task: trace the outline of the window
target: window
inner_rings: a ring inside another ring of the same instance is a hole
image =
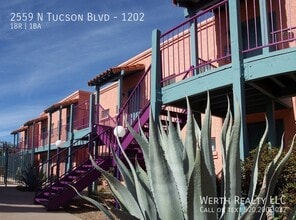
[[[109,115],[110,109],[105,109],[103,110],[102,110],[101,114],[101,118],[107,118]]]
[[[216,138],[215,137],[211,137],[211,143],[212,151],[216,151]]]

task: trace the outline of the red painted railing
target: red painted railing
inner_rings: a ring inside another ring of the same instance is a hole
[[[161,35],[160,42],[162,65],[162,86],[166,86],[192,76],[223,65],[231,63],[231,56],[230,33],[229,15],[230,11],[228,4],[228,0],[224,0],[206,9],[199,12],[195,15],[171,30],[166,32]],[[242,52],[245,58],[262,54],[262,48],[269,48],[270,52],[296,46],[296,21],[295,16],[296,6],[293,0],[266,0],[267,12],[263,13],[267,15],[268,31],[265,36],[269,37],[267,41],[262,39],[263,34],[261,28],[262,16],[260,12],[259,0],[243,0],[241,3],[241,15],[240,19],[242,34]],[[193,41],[194,37],[197,41]],[[196,60],[192,59],[196,56]]]
[[[162,65],[162,82],[163,86],[171,84],[193,75],[193,70],[196,72],[201,73],[219,66],[226,64],[230,62],[230,49],[228,11],[228,1],[225,0],[209,8],[198,13],[194,16],[171,30],[161,35],[160,42]],[[196,60],[192,60],[193,49],[195,50]],[[192,42],[195,34],[196,42]],[[196,32],[189,31],[194,29],[195,28]]]
[[[260,18],[259,5],[259,1],[251,0],[245,0],[241,3],[244,7],[244,13],[241,14],[242,25],[243,39],[243,52],[246,57],[262,54],[262,48],[268,48],[272,51],[279,50],[296,46],[296,31],[295,12],[296,8],[294,0],[287,0],[283,1],[277,0],[266,0],[267,10],[267,15],[268,29],[269,33],[267,33],[268,39],[267,43],[262,42]]]
[[[109,112],[105,109],[99,104],[96,104],[95,107],[95,124],[107,126],[114,127],[116,126],[116,120],[115,118],[110,116]]]
[[[130,124],[132,125],[138,118],[138,117],[143,109],[150,103],[150,72],[151,66],[149,66],[145,73],[143,75],[134,89],[131,93],[126,101],[120,109],[119,113],[116,120],[118,124],[123,125],[124,125],[125,121],[125,120]]]
[[[74,107],[74,130],[80,130],[88,127],[89,125],[89,111],[90,105],[89,100],[87,100],[82,103]]]

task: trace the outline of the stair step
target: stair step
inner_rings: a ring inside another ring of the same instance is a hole
[[[59,191],[64,189],[64,187],[62,186],[53,186],[52,189],[56,191]]]
[[[46,206],[48,205],[49,200],[45,198],[35,198],[34,202],[37,204],[40,204]]]
[[[43,192],[44,196],[48,197],[52,197],[56,195],[58,193],[52,192],[44,192],[44,194]]]
[[[64,185],[67,185],[71,183],[71,181],[69,181],[61,180],[60,183]]]
[[[80,170],[75,170],[75,174],[76,173],[82,174],[87,172],[87,170],[85,169],[78,169]]]
[[[76,179],[80,176],[73,175],[69,175],[68,178],[74,180],[72,179]]]

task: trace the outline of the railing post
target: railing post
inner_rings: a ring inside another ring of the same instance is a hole
[[[264,46],[269,44],[269,34],[270,32],[268,22],[267,9],[266,0],[259,0],[260,16],[261,31],[262,45]],[[268,53],[270,49],[268,48],[270,47],[264,47],[263,50],[263,54],[266,53]]]
[[[122,69],[121,74],[118,79],[118,105],[117,103],[118,107],[118,111],[119,113],[122,106],[122,93],[123,81],[124,69],[123,71]],[[117,124],[118,122],[118,124],[122,124],[124,123],[123,120],[123,113],[122,116],[118,118]]]
[[[58,140],[61,140],[62,126],[62,104],[59,109],[59,123],[58,127],[59,125],[58,130]]]
[[[31,143],[31,165],[34,165],[34,158],[35,150],[34,145],[35,139],[34,137],[35,133],[34,135],[35,131],[35,120],[31,126],[32,127],[31,136],[32,134]]]
[[[156,123],[158,123],[158,116],[160,115],[162,99],[161,96],[161,80],[162,76],[161,63],[160,40],[160,31],[156,29],[152,33],[152,54],[151,75],[151,89],[150,93],[151,93],[150,97],[151,97],[150,103],[151,109],[152,114]]]
[[[47,159],[48,162],[47,167],[48,165],[47,170],[47,175],[49,178],[50,172],[50,167],[51,165],[50,160],[51,144],[52,127],[52,114],[50,111],[49,116],[49,125],[48,140],[48,144]]]
[[[197,28],[197,19],[193,19],[190,24],[190,46],[191,66],[193,66],[194,67],[193,71],[193,75],[197,75],[199,73],[199,69],[197,68],[196,68],[198,65],[198,44],[197,39],[198,41]]]
[[[73,134],[74,126],[74,120],[73,116],[74,110],[74,106],[72,103],[70,106],[70,115],[69,128],[70,144],[68,148],[68,154],[67,167],[67,171],[70,171],[72,168],[72,152],[74,137],[74,132]]]

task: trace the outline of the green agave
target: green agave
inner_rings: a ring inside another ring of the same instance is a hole
[[[211,118],[209,96],[202,128],[200,129],[192,114],[188,100],[187,128],[185,140],[182,140],[179,126],[175,128],[169,116],[167,131],[161,126],[157,127],[152,115],[149,124],[149,141],[142,130],[137,134],[129,125],[128,128],[141,147],[145,159],[146,171],[137,162],[133,165],[121,147],[119,140],[117,141],[129,166],[125,165],[112,149],[113,155],[124,180],[124,184],[97,165],[91,157],[93,166],[106,178],[113,194],[120,205],[120,210],[113,207],[104,208],[106,206],[90,198],[81,195],[77,192],[81,197],[91,202],[104,212],[109,219],[114,219],[114,215],[120,219],[146,219],[155,220],[160,219],[164,220],[179,219],[191,220],[214,219],[264,219],[266,212],[259,213],[253,212],[254,208],[263,208],[268,206],[277,180],[292,151],[293,143],[284,158],[280,160],[283,148],[283,143],[277,156],[266,169],[264,183],[258,196],[255,198],[254,193],[256,188],[258,172],[258,163],[261,150],[267,134],[267,127],[258,148],[257,156],[254,165],[250,190],[249,194],[250,206],[246,208],[246,212],[240,217],[240,203],[233,198],[239,198],[241,194],[241,175],[239,153],[240,124],[241,122],[239,105],[234,102],[234,117],[231,112],[229,101],[227,114],[223,125],[221,139],[222,145],[223,175],[222,180],[223,184],[222,195],[220,199],[216,187],[216,178],[210,141],[211,135]]]

